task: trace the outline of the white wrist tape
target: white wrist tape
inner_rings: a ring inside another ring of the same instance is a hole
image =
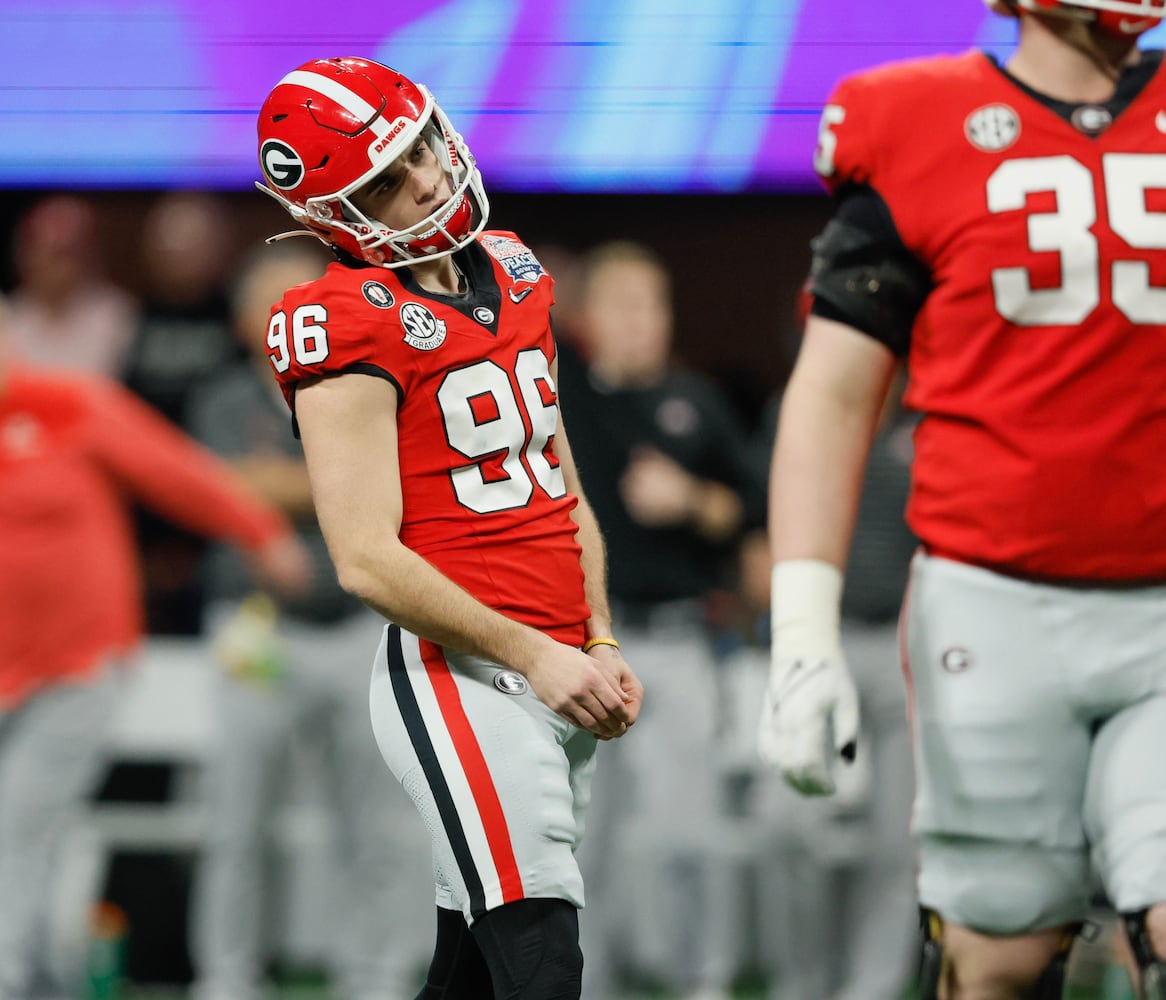
[[[839,659],[842,655],[840,643],[840,605],[843,582],[841,569],[820,559],[781,560],[773,567],[771,581],[771,638],[776,655],[783,661],[798,659]]]

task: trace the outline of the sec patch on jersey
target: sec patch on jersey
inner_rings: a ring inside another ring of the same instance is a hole
[[[404,341],[417,350],[430,351],[440,347],[446,338],[447,329],[445,321],[437,319],[429,309],[419,303],[407,302],[400,307],[399,318],[404,331]]]

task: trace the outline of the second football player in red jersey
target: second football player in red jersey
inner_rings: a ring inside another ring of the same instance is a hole
[[[484,231],[489,206],[472,155],[427,90],[387,67],[359,58],[309,62],[279,81],[259,113],[260,158],[268,193],[338,254],[323,279],[290,290],[272,313],[268,335],[269,356],[301,432],[317,509],[341,582],[390,620],[372,670],[373,729],[386,761],[414,800],[432,834],[438,911],[437,946],[423,998],[577,998],[582,980],[576,910],[584,900],[575,854],[594,763],[595,738],[620,737],[637,718],[643,690],[611,639],[601,536],[582,494],[556,404],[555,353],[549,322],[553,283],[532,253],[512,233]]]
[[[770,491],[775,560],[772,680],[760,727],[760,750],[803,792],[830,791],[829,739],[848,755],[858,723],[852,686],[837,642],[838,598],[868,446],[898,358],[910,369],[907,404],[921,413],[908,518],[924,546],[915,559],[901,628],[912,703],[917,772],[914,824],[920,851],[919,895],[930,916],[928,1000],[1058,998],[1063,943],[1089,903],[1091,863],[1128,926],[1148,997],[1166,995],[1166,778],[1155,762],[1166,756],[1166,479],[1160,468],[1166,421],[1166,88],[1161,51],[1139,50],[1135,40],[1166,13],[1164,0],[991,0],[997,12],[1020,18],[1020,45],[1003,67],[981,52],[889,65],[842,81],[824,111],[815,167],[837,199],[836,214],[815,245],[813,316],[783,406]]]

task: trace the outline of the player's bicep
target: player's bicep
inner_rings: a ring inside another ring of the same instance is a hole
[[[560,412],[554,443],[554,452],[563,475],[565,485],[568,492],[577,497],[583,497],[582,485],[565,430],[561,413]]]
[[[557,405],[557,418],[555,434],[553,440],[552,449],[563,476],[566,490],[576,497],[582,497],[581,485],[572,452],[566,435],[561,405]],[[551,376],[556,388],[559,383],[559,368],[557,354],[551,364]]]
[[[887,392],[897,362],[893,353],[885,344],[868,336],[855,327],[813,314],[809,317],[794,372],[799,386],[833,404],[856,413],[877,415]]]
[[[296,389],[296,411],[318,519],[338,571],[355,564],[399,533],[402,516],[402,500],[397,443],[397,391],[391,381],[362,374],[348,374],[318,380]]]

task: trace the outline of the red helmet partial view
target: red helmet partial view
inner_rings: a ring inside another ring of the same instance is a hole
[[[1055,14],[1089,21],[1101,32],[1112,37],[1133,38],[1158,25],[1166,13],[1166,0],[985,0],[988,6],[998,13],[1015,16],[1022,10],[1038,13]]]
[[[485,226],[489,206],[473,156],[427,89],[380,63],[358,58],[336,58],[310,61],[284,77],[269,94],[260,111],[258,123],[259,159],[265,183],[255,186],[276,199],[302,225],[324,242],[367,262],[390,268],[447,255],[470,243]],[[350,197],[414,145],[419,136],[429,145],[448,177],[453,195],[429,216],[406,229],[392,230],[381,220],[365,217]]]

